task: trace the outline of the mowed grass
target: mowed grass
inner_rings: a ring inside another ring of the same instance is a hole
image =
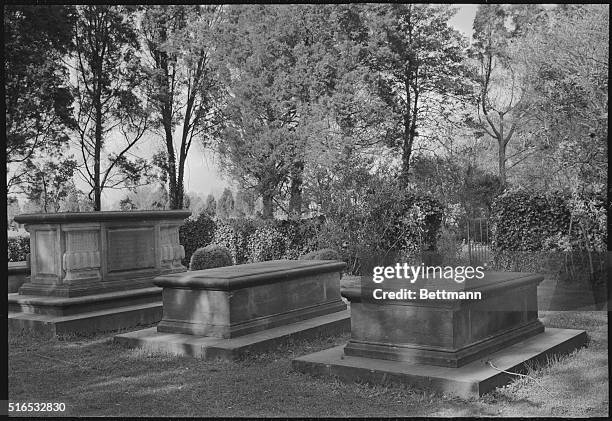
[[[286,342],[273,352],[256,356],[250,356],[236,362],[204,361],[200,359],[148,353],[141,350],[129,349],[112,342],[112,333],[86,338],[77,337],[58,339],[20,334],[9,336],[9,402],[65,402],[66,412],[56,414],[66,416],[251,416],[268,417],[291,416],[513,416],[534,417],[541,416],[588,417],[608,415],[608,361],[607,312],[541,312],[540,317],[547,326],[586,329],[590,338],[588,347],[539,367],[533,367],[530,373],[538,382],[523,378],[478,399],[465,400],[403,386],[373,386],[362,384],[346,384],[333,379],[315,378],[292,371],[291,358],[345,343],[349,335]],[[54,415],[50,413],[38,413],[44,416]]]

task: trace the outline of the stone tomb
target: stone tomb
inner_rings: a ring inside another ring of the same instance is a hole
[[[30,233],[30,275],[15,294],[8,294],[9,310],[9,329],[28,328],[50,330],[55,334],[78,333],[120,329],[159,321],[162,315],[161,288],[155,286],[152,281],[157,275],[186,271],[180,260],[184,257],[184,249],[179,243],[178,229],[190,211],[171,211],[87,212],[80,213],[26,214],[15,217]]]
[[[161,276],[155,279],[155,284],[163,288],[163,318],[157,327],[115,336],[116,341],[130,346],[211,359],[216,358],[233,359],[246,352],[259,351],[272,348],[277,342],[290,336],[306,337],[321,334],[331,334],[349,330],[350,319],[340,293],[340,277],[345,264],[337,261],[309,261],[277,260]]]
[[[348,381],[360,380],[375,383],[402,382],[464,397],[479,396],[517,377],[502,373],[489,365],[489,361],[500,370],[513,371],[520,370],[527,361],[546,361],[546,357],[553,353],[569,352],[584,344],[587,334],[582,330],[559,329],[546,329],[538,319],[537,306],[537,285],[544,277],[534,274],[485,272],[485,278],[468,280],[460,284],[452,280],[434,279],[419,279],[413,286],[406,280],[387,280],[382,284],[367,283],[360,288],[348,288],[342,293],[351,302],[351,338],[347,345],[329,349],[295,359],[292,364],[298,371],[320,375],[335,376]],[[481,299],[419,299],[419,292],[422,288],[428,291],[481,292]],[[387,291],[398,291],[404,288],[415,291],[415,299],[383,300],[371,299],[375,288],[381,288]]]

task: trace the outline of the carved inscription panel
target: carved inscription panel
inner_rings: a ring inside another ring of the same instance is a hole
[[[111,272],[143,269],[155,267],[155,232],[153,228],[115,229],[108,230],[108,271]]]
[[[36,255],[36,272],[39,274],[56,274],[57,269],[56,266],[56,258],[57,254],[56,245],[56,231],[36,231],[35,239]]]
[[[81,252],[98,251],[99,237],[99,231],[70,231],[65,234],[67,234],[67,248],[66,246],[68,252],[74,252],[78,253]]]

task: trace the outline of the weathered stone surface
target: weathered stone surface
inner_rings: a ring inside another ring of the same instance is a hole
[[[537,317],[537,286],[543,277],[538,275],[515,273],[487,273],[484,279],[457,285],[447,284],[446,289],[468,291],[477,289],[482,292],[482,300],[447,299],[443,300],[389,300],[377,302],[370,297],[375,286],[368,279],[362,280],[361,285],[346,284],[341,293],[350,301],[351,319],[351,339],[348,344],[297,358],[292,363],[296,370],[314,375],[335,377],[347,381],[363,381],[382,384],[399,382],[461,396],[466,398],[479,396],[510,381],[513,377],[484,364],[490,360],[498,369],[515,372],[524,368],[527,362],[544,361],[550,355],[570,352],[586,343],[586,331],[566,329],[545,329]],[[440,280],[419,280],[416,287],[441,288]],[[405,284],[392,279],[387,285],[389,290],[396,290]]]
[[[255,353],[264,352],[276,349],[280,343],[289,339],[305,339],[314,337],[344,333],[350,329],[350,320],[348,311],[344,310],[330,314],[311,318],[298,322],[244,335],[239,337],[226,339],[177,333],[158,332],[155,327],[117,335],[114,337],[116,342],[126,346],[146,349],[151,351],[196,357],[211,360],[217,359],[228,360],[235,360],[249,353]]]
[[[18,291],[22,284],[26,282],[30,274],[30,269],[26,260],[21,262],[8,262],[7,278],[8,286],[8,293],[14,293]]]
[[[153,286],[153,278],[160,274],[181,272],[187,269],[180,264],[185,252],[178,242],[178,230],[184,219],[189,216],[190,211],[133,211],[129,212],[97,212],[19,215],[14,218],[30,232],[31,272],[29,279],[20,287],[18,294],[9,294],[9,329],[37,329],[50,330],[54,333],[87,333],[103,330],[115,330],[158,322],[161,318],[161,288]]]
[[[37,295],[73,297],[129,289],[136,289],[152,286],[152,279],[160,274],[186,271],[180,262],[184,255],[184,250],[178,241],[178,229],[184,219],[190,215],[190,211],[132,211],[128,212],[96,212],[41,214],[27,214],[15,216],[15,221],[25,224],[25,228],[30,232],[31,264],[30,280],[20,287],[21,295]]]
[[[55,335],[88,334],[150,325],[160,321],[162,314],[162,308],[161,301],[123,306],[84,312],[73,315],[60,316],[49,314],[15,313],[9,313],[8,324],[9,331],[18,332],[23,330],[44,332]]]
[[[537,318],[537,285],[544,278],[539,275],[515,273],[487,273],[484,279],[458,284],[452,281],[430,280],[414,283],[420,288],[441,288],[466,291],[477,290],[482,292],[482,300],[398,300],[379,302],[368,300],[368,291],[347,288],[342,294],[351,301],[351,339],[344,350],[347,355],[454,367],[458,367],[503,347],[544,331],[544,327]],[[387,289],[393,290],[410,283],[396,281],[385,281]]]
[[[344,262],[279,260],[159,276],[154,283],[163,288],[164,317],[156,329],[160,332],[180,333],[221,338],[231,338],[296,322],[314,317],[341,311],[347,308],[340,296],[340,273],[345,266]]]
[[[484,363],[490,360],[498,369],[513,372],[523,372],[528,364],[545,363],[550,356],[570,353],[585,344],[587,338],[585,331],[580,330],[547,328],[545,332],[531,337],[458,368],[445,367],[434,365],[419,364],[345,355],[343,345],[297,358],[292,361],[292,367],[299,372],[321,377],[328,377],[348,382],[364,382],[387,385],[397,383],[409,384],[415,387],[453,395],[468,399],[478,397],[517,378],[501,372]]]

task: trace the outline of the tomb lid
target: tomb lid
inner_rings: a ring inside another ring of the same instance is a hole
[[[262,262],[178,273],[159,276],[154,279],[154,284],[161,287],[220,290],[232,290],[280,282],[303,276],[334,272],[341,272],[347,265],[341,261],[319,260],[275,260]]]
[[[23,224],[71,223],[74,222],[96,222],[105,221],[138,220],[182,219],[185,219],[191,215],[191,211],[187,210],[136,210],[134,211],[107,211],[85,212],[70,212],[48,213],[22,214],[14,217],[14,221]]]

